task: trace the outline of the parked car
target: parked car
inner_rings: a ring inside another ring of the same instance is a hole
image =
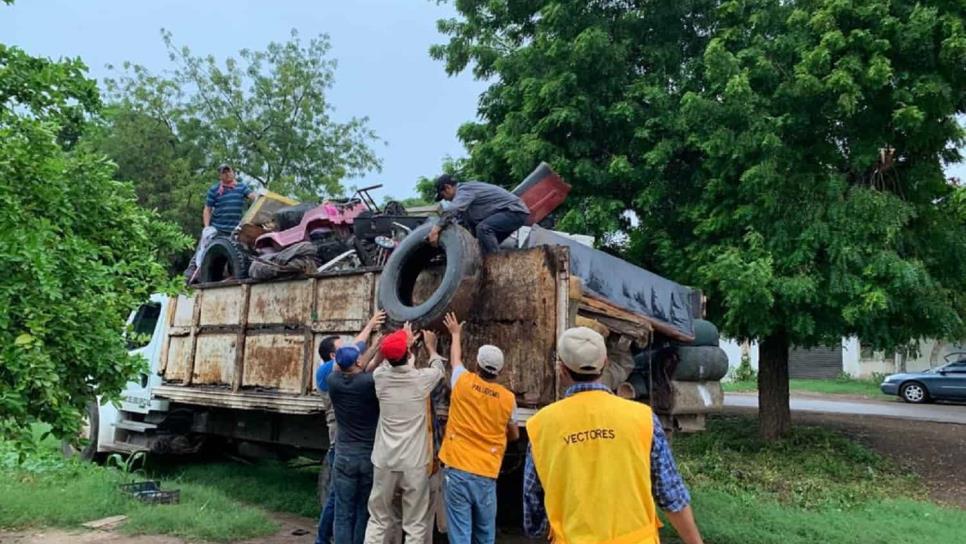
[[[942,366],[922,372],[893,374],[886,377],[880,386],[883,393],[891,395],[897,395],[905,401],[911,403],[923,403],[935,400],[953,400],[966,401],[966,353],[956,353],[946,358],[953,361]]]

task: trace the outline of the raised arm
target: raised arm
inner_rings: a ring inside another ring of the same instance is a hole
[[[384,310],[377,310],[372,316],[363,329],[354,339],[354,343],[358,344],[360,342],[366,342],[374,329],[384,323],[386,314]]]
[[[450,312],[444,318],[444,324],[450,333],[451,337],[450,362],[454,372],[459,368],[463,367],[461,344],[461,336],[463,323],[459,322],[454,312]]]

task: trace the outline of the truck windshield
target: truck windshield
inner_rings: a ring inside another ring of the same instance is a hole
[[[148,303],[140,306],[137,311],[129,329],[127,337],[128,349],[137,349],[146,346],[150,341],[152,337],[161,312],[161,303]]]

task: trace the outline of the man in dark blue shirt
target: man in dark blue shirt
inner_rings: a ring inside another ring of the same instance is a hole
[[[333,484],[333,474],[331,470],[334,465],[336,445],[338,441],[338,427],[335,410],[332,409],[328,379],[331,374],[335,373],[336,361],[336,354],[342,348],[344,343],[342,338],[338,336],[330,336],[323,338],[319,346],[320,363],[315,373],[315,382],[323,402],[323,408],[325,412],[329,439],[329,447],[327,453],[327,463],[330,469],[328,492],[321,512],[316,544],[328,544],[332,539],[334,529],[335,491]],[[373,315],[365,327],[353,340],[352,345],[361,353],[366,350],[366,342],[373,331],[385,321],[385,311],[378,310]]]
[[[376,430],[379,419],[379,405],[372,373],[366,371],[359,360],[360,352],[358,345],[339,347],[334,358],[340,371],[331,373],[327,379],[331,401],[338,424],[337,449],[332,469],[332,484],[335,495],[334,539],[336,543],[363,544],[368,518],[368,501],[373,481],[373,465],[371,459]]]

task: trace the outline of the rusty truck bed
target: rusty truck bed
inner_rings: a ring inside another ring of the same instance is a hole
[[[239,409],[255,409],[302,415],[323,411],[312,378],[319,362],[317,352],[319,342],[327,335],[353,336],[363,327],[375,308],[379,271],[365,270],[325,274],[286,281],[209,284],[194,290],[192,296],[179,296],[167,314],[168,334],[162,353],[161,370],[164,384],[156,394],[180,403]],[[579,290],[570,281],[568,248],[545,246],[487,256],[476,302],[466,319],[464,354],[473,354],[481,343],[498,344],[505,352],[507,366],[500,379],[514,392],[521,407],[538,407],[553,401],[557,394],[554,367],[555,340],[561,331],[574,323],[581,306]]]

